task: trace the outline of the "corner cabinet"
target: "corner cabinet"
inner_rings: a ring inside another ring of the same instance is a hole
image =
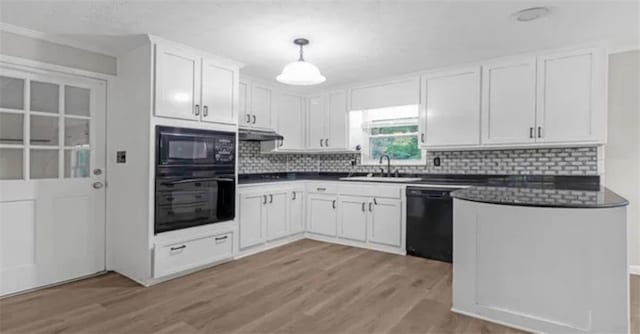
[[[423,94],[423,123],[421,137],[421,146],[425,148],[452,147],[471,147],[480,145],[480,67],[473,66],[450,71],[434,73],[424,76],[422,80]]]
[[[239,65],[204,54],[186,47],[178,46],[165,42],[155,43],[155,105],[154,112],[155,116],[216,123],[235,124],[237,120],[238,76]]]
[[[346,91],[337,91],[310,97],[307,100],[307,148],[315,150],[345,150],[347,146],[347,131],[346,127],[347,121],[347,96]]]

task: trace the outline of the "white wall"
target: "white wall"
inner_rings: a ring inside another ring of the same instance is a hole
[[[629,200],[630,204],[627,211],[628,224],[629,260],[631,265],[640,266],[640,50],[634,50],[610,55],[609,60],[608,132],[608,142],[606,146],[605,173],[605,182],[607,187]]]
[[[3,30],[0,30],[0,54],[10,56],[79,69],[97,73],[112,75],[116,75],[117,71],[117,60],[115,57],[81,49],[23,35]]]

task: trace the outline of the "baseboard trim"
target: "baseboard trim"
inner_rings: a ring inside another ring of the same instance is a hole
[[[629,273],[633,275],[639,275],[640,277],[640,265],[630,265],[629,268]]]

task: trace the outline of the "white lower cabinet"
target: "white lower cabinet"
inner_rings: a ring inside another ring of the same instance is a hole
[[[337,195],[319,194],[313,193],[308,195],[307,204],[308,202],[307,219],[309,232],[332,237],[337,236]]]
[[[338,205],[339,225],[339,237],[346,239],[363,242],[365,242],[367,237],[367,230],[368,204],[370,199],[366,197],[354,196],[340,196]]]
[[[239,245],[240,249],[244,249],[250,247],[263,243],[265,238],[263,231],[262,224],[265,219],[265,207],[267,199],[267,194],[254,192],[242,193],[240,193],[239,214]]]
[[[272,241],[287,236],[288,232],[287,220],[288,216],[287,207],[287,190],[280,190],[278,191],[271,192],[267,195],[268,199],[266,205],[267,209],[266,220],[266,231],[267,241]]]
[[[369,242],[394,247],[400,247],[402,243],[402,201],[398,199],[384,199],[374,198],[370,215]]]
[[[155,246],[154,267],[154,277],[161,277],[206,265],[231,258],[233,254],[233,236],[231,232],[189,240],[182,242]]]
[[[302,233],[305,229],[305,210],[305,192],[304,187],[291,189],[289,193],[289,215],[288,219],[290,232],[293,234]]]

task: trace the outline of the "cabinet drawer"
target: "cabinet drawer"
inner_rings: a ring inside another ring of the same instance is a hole
[[[233,233],[228,233],[205,237],[184,242],[165,245],[156,245],[154,255],[154,277],[160,277],[186,270],[194,268],[221,260],[231,258],[233,247]]]
[[[336,184],[326,183],[316,182],[312,182],[307,184],[307,191],[310,193],[316,193],[335,194],[337,191],[337,186]]]
[[[400,186],[382,185],[374,184],[340,184],[338,187],[338,193],[341,195],[363,196],[374,197],[400,198],[402,190]]]

